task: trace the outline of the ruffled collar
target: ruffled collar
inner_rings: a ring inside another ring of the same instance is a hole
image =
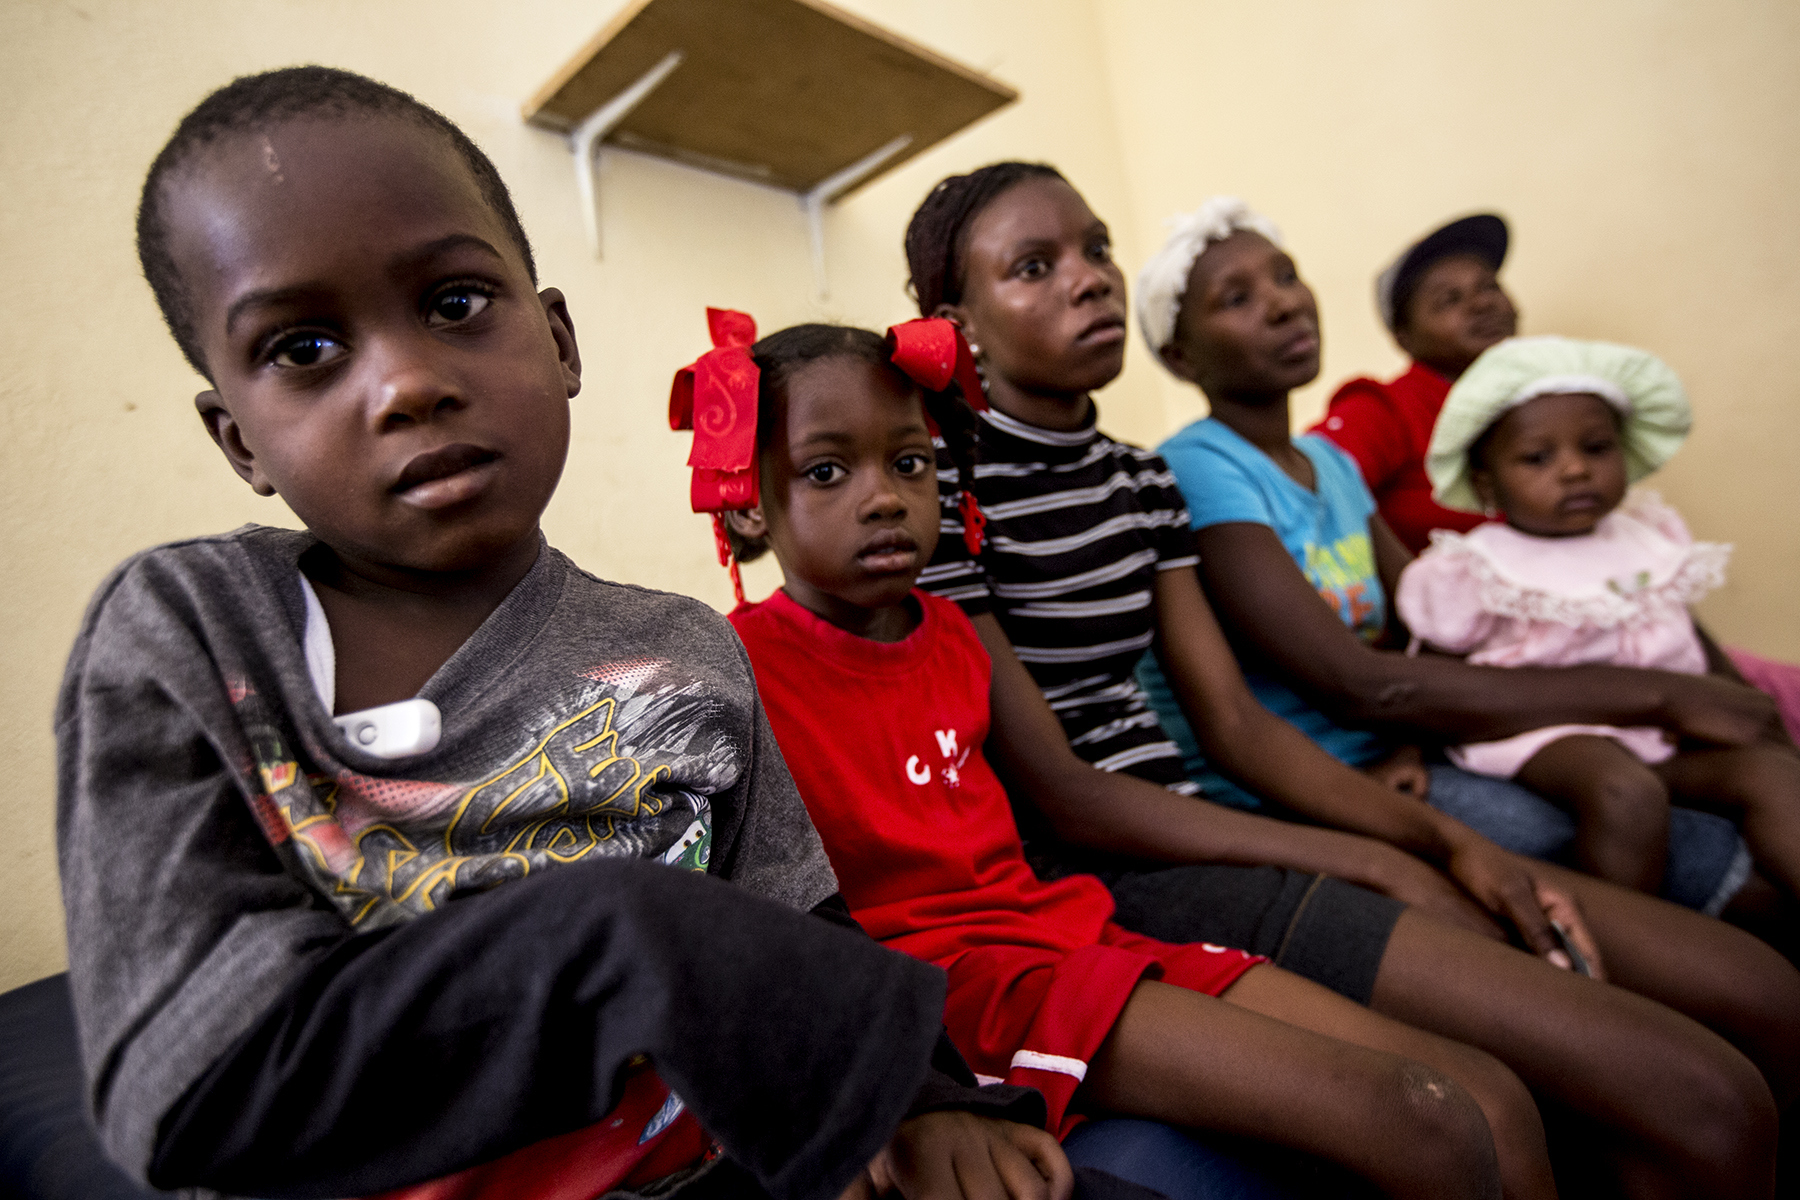
[[[1638,489],[1616,510],[1602,519],[1591,534],[1574,538],[1545,538],[1527,534],[1501,523],[1486,524],[1464,534],[1442,529],[1431,533],[1433,552],[1462,558],[1476,586],[1481,609],[1500,615],[1582,627],[1614,627],[1659,617],[1672,609],[1684,609],[1723,583],[1730,545],[1691,541],[1679,517],[1652,492]]]

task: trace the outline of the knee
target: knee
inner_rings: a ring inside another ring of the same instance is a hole
[[[1595,780],[1583,808],[1583,816],[1609,837],[1630,839],[1634,843],[1666,838],[1670,800],[1668,789],[1653,773],[1635,763],[1620,769],[1606,771]]]
[[[1480,1051],[1469,1050],[1465,1060],[1456,1066],[1457,1078],[1477,1104],[1489,1129],[1493,1146],[1504,1171],[1507,1167],[1543,1161],[1547,1154],[1546,1137],[1536,1100],[1521,1079],[1503,1063]]]
[[[1748,746],[1734,752],[1728,786],[1739,801],[1750,807],[1765,807],[1800,816],[1800,756],[1772,746]]]
[[[1705,1191],[1716,1188],[1723,1194],[1752,1194],[1773,1178],[1779,1126],[1778,1111],[1769,1087],[1756,1067],[1737,1052],[1725,1049],[1711,1055],[1698,1046],[1689,1054],[1671,1054],[1664,1059],[1670,1069],[1667,1094],[1679,1107],[1671,1116],[1674,1138],[1668,1150],[1683,1161],[1690,1179]]]
[[[1445,1194],[1500,1196],[1500,1176],[1495,1137],[1482,1104],[1467,1089],[1444,1073],[1416,1062],[1406,1061],[1396,1067],[1397,1077],[1392,1091],[1396,1113],[1393,1128],[1406,1130],[1405,1151],[1426,1191],[1456,1181]],[[1491,1187],[1481,1187],[1479,1181],[1491,1181]]]

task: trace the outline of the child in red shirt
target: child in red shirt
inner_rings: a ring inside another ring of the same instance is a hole
[[[948,391],[950,353],[926,388],[889,361],[889,345],[868,331],[804,325],[749,346],[740,329],[737,365],[708,372],[702,359],[689,391],[678,381],[674,423],[697,428],[695,507],[715,510],[738,558],[772,547],[784,571],[784,590],[731,617],[750,653],[769,716],[854,916],[877,938],[947,969],[946,1025],[976,1071],[1031,1082],[1050,1098],[1053,1127],[1066,1134],[1084,1111],[1107,1110],[1271,1140],[1342,1163],[1395,1196],[1498,1195],[1554,1195],[1536,1114],[1518,1081],[1487,1056],[1395,1024],[1256,958],[1220,946],[1157,943],[1114,926],[1110,896],[1098,881],[1080,875],[1045,884],[1030,872],[1000,783],[981,753],[989,731],[987,654],[960,609],[912,588],[938,537],[933,424],[955,448],[968,426]],[[1526,1152],[1498,1159],[1482,1110],[1498,1127],[1531,1129]],[[752,428],[740,418],[752,406],[761,412]]]

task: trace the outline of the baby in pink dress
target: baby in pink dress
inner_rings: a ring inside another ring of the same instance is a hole
[[[1453,388],[1434,430],[1427,466],[1439,503],[1504,515],[1465,534],[1437,530],[1430,546],[1400,577],[1395,605],[1419,645],[1491,666],[1563,666],[1600,663],[1698,674],[1734,671],[1694,624],[1687,607],[1722,582],[1729,546],[1694,541],[1678,514],[1652,492],[1627,487],[1665,462],[1685,437],[1691,416],[1680,382],[1665,364],[1640,350],[1559,338],[1514,338],[1487,350]],[[1737,815],[1758,866],[1791,894],[1800,892],[1800,757],[1789,744],[1726,748],[1675,746],[1660,729],[1563,724],[1447,751],[1462,769],[1518,781],[1573,811],[1578,825],[1576,848],[1584,869],[1653,892],[1663,876],[1670,797]]]

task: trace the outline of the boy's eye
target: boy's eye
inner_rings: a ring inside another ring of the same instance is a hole
[[[1111,244],[1109,239],[1104,239],[1097,240],[1089,245],[1088,252],[1090,259],[1097,262],[1105,262],[1110,261]]]
[[[1548,462],[1550,455],[1548,451],[1538,450],[1524,453],[1519,456],[1519,461],[1530,466],[1541,466]]]
[[[802,472],[803,476],[815,484],[826,485],[834,482],[846,473],[842,467],[837,464],[828,462],[816,464],[807,468]]]
[[[935,460],[917,452],[908,452],[895,459],[894,468],[902,477],[915,478],[923,474],[928,470],[935,470]]]
[[[1039,256],[1033,256],[1020,261],[1015,268],[1015,274],[1021,278],[1028,279],[1037,279],[1049,273],[1049,266],[1048,261]]]
[[[458,323],[472,318],[482,312],[491,303],[491,296],[485,292],[471,288],[458,288],[440,294],[431,301],[427,314],[427,324],[440,326]]]
[[[289,368],[301,368],[319,365],[335,360],[348,351],[340,341],[325,335],[308,333],[294,336],[280,341],[270,350],[269,361],[275,366]]]

